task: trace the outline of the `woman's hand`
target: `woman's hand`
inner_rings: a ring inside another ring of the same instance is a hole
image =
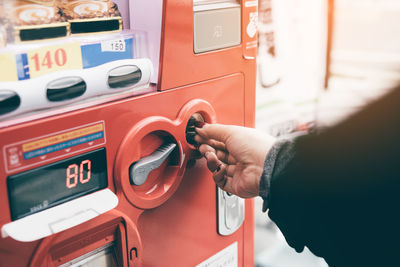
[[[197,134],[194,140],[200,144],[199,150],[206,159],[208,168],[213,174],[214,181],[219,187],[227,192],[231,193],[243,198],[248,198],[258,196],[259,190],[260,179],[263,172],[264,161],[268,152],[275,142],[275,138],[251,128],[217,124],[206,124],[201,128],[196,128]]]

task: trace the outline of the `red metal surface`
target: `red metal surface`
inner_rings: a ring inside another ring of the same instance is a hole
[[[238,242],[240,267],[253,266],[253,235],[254,227],[253,200],[246,200],[246,212],[244,224],[231,236],[222,236],[217,233],[217,217],[216,187],[203,159],[198,161],[192,169],[185,167],[194,150],[185,140],[186,123],[192,113],[199,112],[210,122],[254,126],[255,104],[255,59],[245,59],[242,45],[199,55],[193,54],[192,0],[165,0],[164,5],[164,14],[160,79],[161,91],[137,97],[122,100],[0,129],[0,149],[9,144],[66,130],[103,120],[105,125],[109,188],[120,198],[117,208],[94,219],[70,229],[35,242],[21,243],[10,238],[0,239],[0,266],[56,266],[112,241],[117,243],[121,266],[195,266],[233,243]],[[144,185],[137,187],[130,185],[128,178],[128,166],[141,157],[151,154],[162,142],[166,136],[176,141],[179,147],[178,164],[174,166],[163,165],[159,170],[155,171]],[[0,227],[11,221],[7,191],[6,178],[18,171],[5,172],[4,154],[0,153]],[[155,184],[157,190],[150,192]],[[247,20],[243,19],[243,29]],[[46,165],[48,161],[36,166]]]
[[[166,90],[175,88],[179,86],[195,83],[240,72],[245,73],[245,86],[246,88],[244,98],[245,106],[246,126],[254,126],[254,121],[256,69],[255,59],[256,53],[256,45],[249,49],[245,47],[248,42],[257,41],[256,36],[252,38],[247,36],[246,31],[250,18],[249,17],[251,12],[257,13],[257,6],[245,7],[247,2],[253,2],[255,1],[242,0],[242,44],[237,46],[199,54],[194,54],[193,49],[193,1],[177,0],[166,0],[164,3],[164,10],[163,29],[160,66],[159,86],[160,90]]]

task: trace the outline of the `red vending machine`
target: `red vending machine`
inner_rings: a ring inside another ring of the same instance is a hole
[[[0,7],[0,170],[0,266],[199,266],[253,266],[253,202],[235,197],[217,189],[203,159],[191,164],[195,147],[193,140],[195,120],[250,126],[254,126],[255,108],[257,1],[249,0],[116,0],[5,0]]]

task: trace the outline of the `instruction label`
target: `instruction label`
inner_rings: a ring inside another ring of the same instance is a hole
[[[51,134],[5,146],[3,150],[7,172],[13,171],[32,166],[67,155],[86,150],[105,144],[105,131],[104,122],[97,122],[95,123]]]
[[[238,243],[236,242],[222,250],[208,259],[196,266],[197,267],[237,267],[238,265]]]

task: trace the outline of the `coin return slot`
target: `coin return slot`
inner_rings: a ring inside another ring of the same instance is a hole
[[[20,98],[18,94],[10,90],[0,90],[0,115],[3,115],[11,112],[15,110],[19,107],[21,102]]]
[[[26,41],[30,41],[47,39],[58,38],[67,36],[68,32],[68,23],[64,23],[60,24],[55,24],[57,25],[50,24],[46,27],[45,25],[17,27],[16,28],[17,32],[17,36],[19,36],[19,41],[23,42]]]
[[[108,83],[109,87],[113,89],[124,88],[135,85],[137,83],[141,80],[142,76],[142,74],[141,69],[134,65],[129,65],[127,66],[123,66],[112,69],[109,73],[108,79]]]
[[[71,29],[71,34],[79,34],[92,33],[105,32],[118,31],[122,29],[122,21],[121,17],[114,17],[116,18],[108,19],[87,19],[69,20]]]
[[[64,101],[76,98],[84,94],[86,90],[86,83],[82,78],[78,77],[64,77],[66,78],[61,78],[54,81],[50,83],[47,87],[47,97],[49,101],[55,102]]]
[[[83,266],[107,266],[111,267],[118,266],[118,262],[117,249],[113,242],[88,253],[83,255],[64,264],[60,265],[60,267]]]

